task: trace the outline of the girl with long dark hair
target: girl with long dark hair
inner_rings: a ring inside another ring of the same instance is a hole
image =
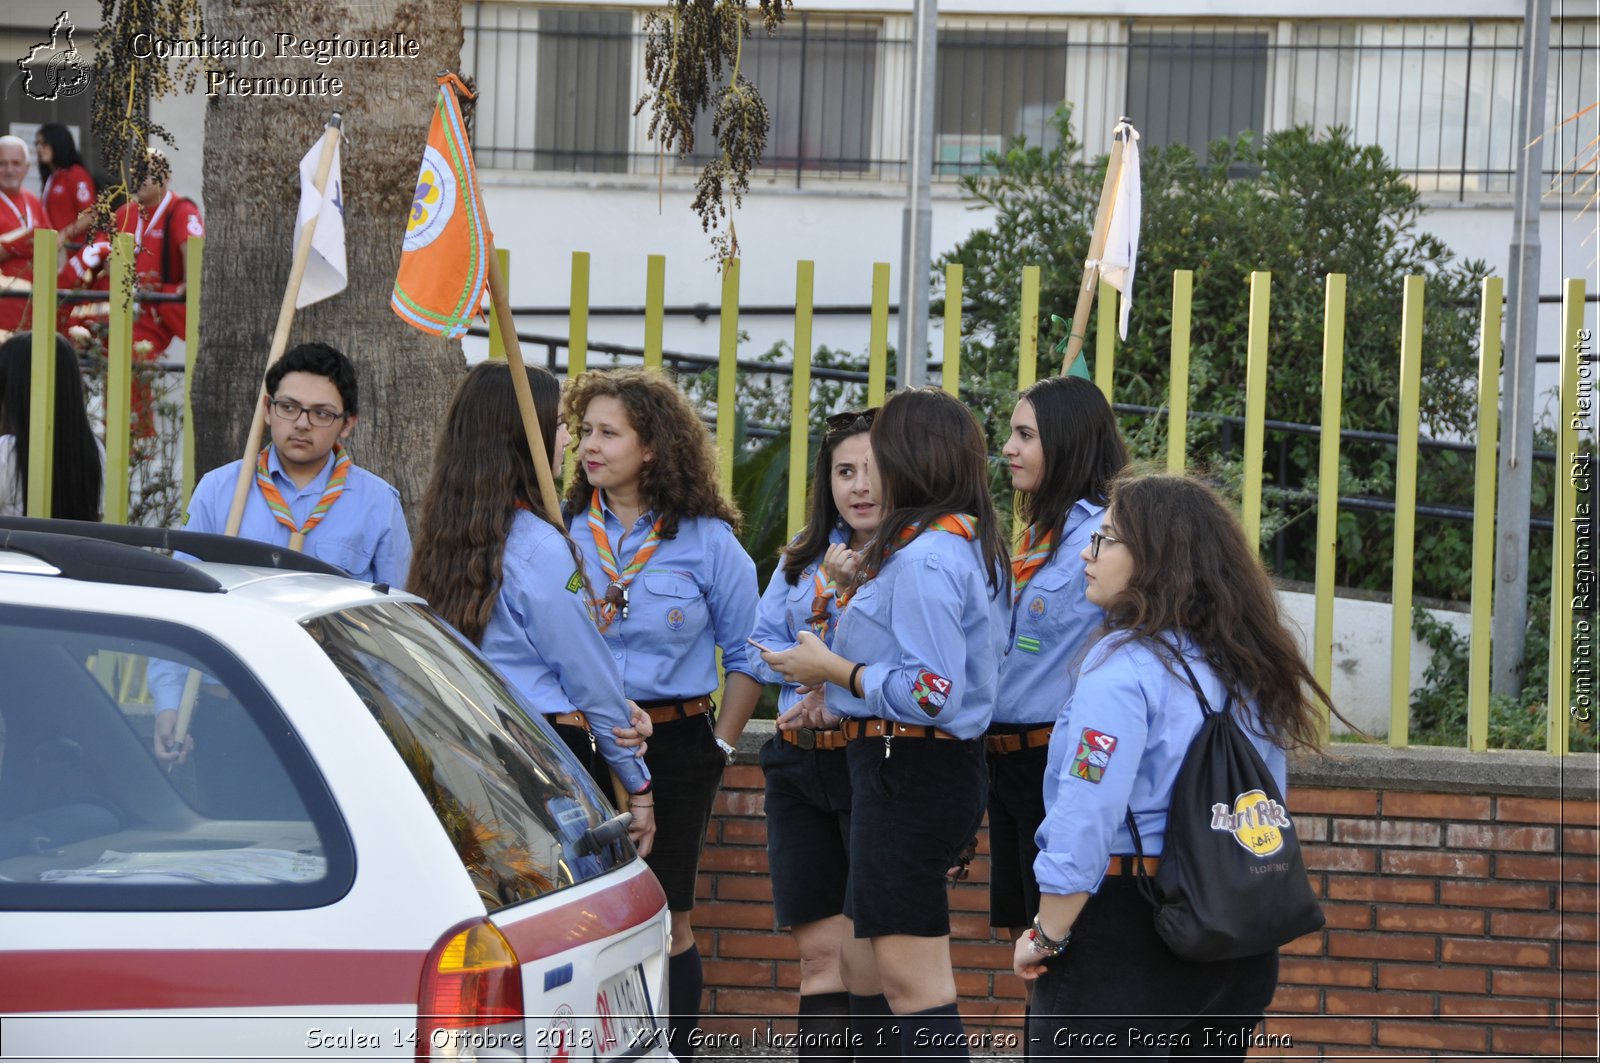
[[[96,195],[96,183],[82,159],[70,130],[62,124],[48,123],[39,127],[34,138],[41,183],[40,199],[45,209],[47,227],[58,230],[63,244],[80,242],[90,226],[92,218],[84,213],[92,206]]]
[[[104,454],[89,422],[78,357],[65,339],[55,337],[55,368],[54,437],[50,516],[61,519],[98,520],[102,511]],[[32,389],[32,334],[24,331],[0,344],[0,516],[22,516],[27,501]]]
[[[843,914],[848,876],[851,790],[843,737],[837,730],[819,730],[792,724],[804,694],[761,662],[754,661],[759,679],[779,683],[779,729],[761,751],[769,870],[777,922],[794,936],[800,959],[799,1059],[849,1059],[848,1036],[852,1004],[841,960],[842,943],[853,934],[849,918]],[[815,460],[808,523],[785,549],[760,604],[753,642],[774,650],[794,645],[800,631],[809,631],[831,644],[839,615],[839,596],[882,518],[870,478],[870,430],[876,410],[844,412],[830,417]],[[858,1002],[854,1010],[881,1014],[886,1005]]]
[[[1012,560],[1011,622],[994,717],[986,737],[989,773],[990,925],[1007,929],[1013,942],[1024,933],[1038,909],[1038,887],[1034,877],[1035,833],[1044,816],[1042,789],[1048,744],[1058,712],[1071,692],[1076,661],[1088,637],[1102,623],[1103,611],[1084,597],[1084,565],[1080,553],[1100,526],[1110,482],[1129,461],[1110,406],[1098,388],[1087,379],[1059,375],[1039,381],[1021,394],[1012,413],[1010,435],[1001,453],[1009,468],[1023,530]]]
[[[1139,871],[1158,867],[1175,777],[1204,717],[1189,672],[1211,706],[1228,704],[1280,787],[1287,791],[1286,749],[1318,746],[1318,703],[1331,707],[1280,615],[1272,583],[1236,517],[1216,493],[1201,483],[1177,476],[1148,476],[1115,482],[1102,525],[1083,552],[1088,600],[1106,611],[1105,630],[1088,651],[1050,742],[1044,794],[1046,810],[1035,869],[1042,896],[1032,930],[1015,944],[1014,970],[1035,984],[1028,1030],[1037,1058],[1186,1054],[1243,1059],[1248,1038],[1277,987],[1277,952],[1218,962],[1188,962],[1173,955],[1157,933],[1151,904],[1138,887]],[[1138,860],[1128,817],[1135,821],[1145,858]]]
[[[885,516],[846,598],[831,649],[810,632],[799,632],[796,648],[763,654],[765,661],[792,683],[826,685],[827,713],[842,720],[851,777],[850,882],[846,913],[853,919],[857,948],[847,951],[847,964],[874,972],[878,985],[894,1015],[879,1032],[899,1031],[889,1050],[911,1057],[967,1058],[949,949],[950,922],[945,873],[983,818],[987,775],[981,739],[993,716],[1009,601],[1008,549],[988,489],[986,441],[974,416],[959,401],[934,388],[897,393],[886,402],[871,428],[872,466]]]
[[[648,712],[655,728],[646,757],[655,785],[657,833],[649,861],[667,896],[671,919],[669,955],[669,1048],[680,1059],[694,1058],[703,981],[692,921],[700,854],[722,773],[762,690],[747,656],[758,596],[755,566],[735,536],[740,513],[720,492],[711,440],[699,416],[669,378],[654,369],[591,370],[571,383],[562,406],[566,421],[577,428],[577,463],[566,493],[568,519],[596,597],[602,634],[621,670],[624,692]],[[717,649],[727,675],[722,708],[714,706]]]
[[[622,692],[619,675],[591,617],[581,560],[558,515],[546,512],[508,365],[490,362],[476,366],[461,385],[445,418],[423,504],[406,585],[484,652],[532,708],[540,711],[577,757],[598,778],[609,766],[628,792],[627,805],[634,818],[629,833],[642,854],[648,854],[655,831],[650,776],[633,747],[650,731],[642,712],[635,717]],[[555,377],[540,367],[526,368],[541,431],[543,451],[556,467],[568,440],[558,415],[560,389]]]

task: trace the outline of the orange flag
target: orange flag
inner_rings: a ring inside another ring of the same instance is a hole
[[[489,241],[480,189],[457,95],[473,96],[455,74],[440,75],[438,98],[418,177],[390,305],[401,318],[420,330],[454,339],[462,335],[479,309],[487,279]]]

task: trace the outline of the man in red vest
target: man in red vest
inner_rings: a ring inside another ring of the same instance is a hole
[[[33,231],[45,218],[42,203],[23,187],[28,171],[28,152],[26,142],[15,136],[0,137],[0,340],[28,327],[31,320],[31,295],[33,272]]]
[[[162,153],[150,151],[146,177],[133,200],[119,208],[115,216],[116,232],[134,234],[135,266],[140,294],[157,292],[181,295],[186,290],[185,245],[190,237],[205,235],[199,208],[192,201],[169,190],[170,166]],[[133,336],[136,353],[152,359],[163,353],[174,337],[186,337],[186,307],[182,301],[142,302],[134,319]],[[110,239],[102,233],[72,257],[63,268],[59,280],[61,287],[109,290]],[[91,320],[105,320],[105,304],[82,303],[72,310],[71,323],[86,324]]]

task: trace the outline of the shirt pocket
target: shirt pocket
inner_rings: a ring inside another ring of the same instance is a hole
[[[314,532],[307,537],[306,552],[319,559],[337,567],[355,579],[364,579],[369,576],[372,566],[373,550],[360,540],[338,537],[319,539]]]
[[[1041,571],[1026,587],[1018,604],[1016,628],[1018,636],[1032,636],[1038,638],[1060,634],[1068,625],[1073,615],[1082,608],[1084,600],[1084,582],[1081,569],[1071,566],[1059,566],[1047,571]]]
[[[630,617],[642,622],[642,626],[659,631],[669,638],[692,641],[706,628],[709,613],[703,594],[693,580],[679,575],[662,573],[648,574],[642,576],[645,593],[632,599],[629,605]]]

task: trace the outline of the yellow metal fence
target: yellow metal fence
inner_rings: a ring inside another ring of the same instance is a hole
[[[1591,348],[1591,335],[1583,329],[1584,280],[1572,279],[1564,285],[1550,631],[1549,752],[1566,753],[1575,637],[1574,600],[1576,489],[1581,431],[1593,432],[1593,373],[1580,360]],[[1423,277],[1409,277],[1403,287],[1392,597],[1390,745],[1407,745],[1421,366],[1425,350]],[[1502,280],[1488,277],[1481,287],[1478,441],[1474,496],[1468,749],[1486,749],[1489,717],[1489,633],[1492,608],[1498,381],[1500,375]],[[1335,530],[1337,521],[1346,277],[1332,273],[1326,277],[1320,450],[1316,540],[1315,619],[1312,640],[1314,673],[1326,688],[1332,679]],[[1242,517],[1251,539],[1259,544],[1270,355],[1271,273],[1255,272],[1240,295],[1249,305]],[[107,413],[107,521],[127,520],[129,379],[132,308],[118,279],[131,269],[131,238],[122,235],[114,242]],[[814,264],[803,260],[796,267],[787,527],[793,533],[803,521],[811,398]],[[1186,466],[1192,271],[1174,272],[1167,468],[1178,472]],[[740,261],[723,264],[716,387],[719,411],[736,408]],[[890,265],[879,261],[871,269],[868,402],[881,404],[887,385]],[[590,255],[579,251],[572,256],[568,373],[581,373],[588,365]],[[1037,379],[1040,268],[1029,266],[1020,277],[1019,387]],[[666,258],[653,254],[647,258],[643,362],[662,365]],[[959,384],[962,269],[948,267],[942,386],[954,395]],[[1094,379],[1109,400],[1115,394],[1115,300],[1102,285]],[[189,241],[189,369],[197,346],[201,239]],[[726,489],[733,483],[735,417],[718,417],[719,480]],[[30,465],[29,513],[47,512],[49,476]],[[36,244],[37,273],[54,277],[55,233],[40,231]],[[34,417],[30,456],[48,462],[48,414]],[[194,482],[187,380],[183,416],[186,491]],[[54,321],[54,286],[35,288],[36,309]],[[43,346],[35,344],[35,379],[47,388],[52,374],[41,371]],[[491,357],[504,357],[498,325],[490,326]]]

